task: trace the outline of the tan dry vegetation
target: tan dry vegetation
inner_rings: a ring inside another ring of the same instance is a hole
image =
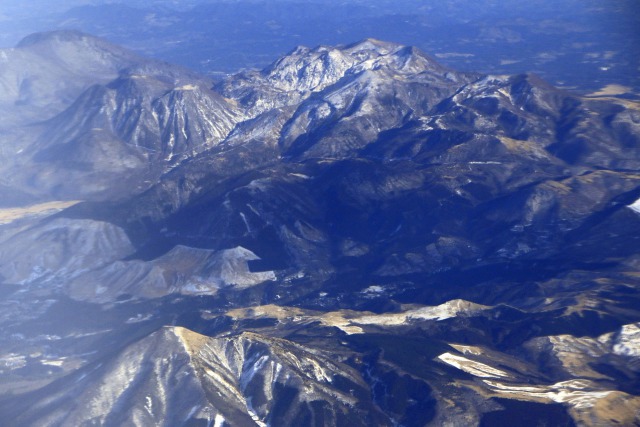
[[[596,97],[611,96],[620,95],[632,92],[632,88],[625,86],[617,84],[610,84],[597,91],[592,93],[586,96],[592,97]]]
[[[292,318],[296,316],[302,316],[306,313],[301,309],[294,307],[279,306],[270,303],[269,305],[257,306],[245,308],[239,308],[228,311],[227,315],[235,319],[252,318],[272,318],[280,320],[284,320]]]
[[[16,207],[0,209],[0,224],[7,224],[19,219],[30,216],[44,216],[53,214],[82,202],[77,200],[73,201],[54,201],[23,207]]]
[[[196,354],[200,348],[204,347],[211,338],[197,333],[185,328],[181,327],[171,327],[172,331],[183,343],[186,349],[189,354]]]
[[[289,321],[310,323],[313,322],[319,322],[324,326],[330,327],[334,326],[339,328],[350,334],[364,332],[360,327],[351,325],[351,318],[360,316],[365,314],[370,315],[374,313],[368,312],[356,312],[345,310],[324,313],[311,310],[304,310],[293,307],[272,305],[257,306],[248,308],[241,308],[228,311],[227,315],[235,319],[250,318],[272,318],[281,321]]]
[[[292,321],[298,323],[320,322],[323,326],[339,328],[348,334],[357,334],[364,333],[362,326],[370,325],[377,326],[401,326],[409,324],[413,321],[440,320],[461,315],[469,315],[490,308],[489,306],[485,306],[462,300],[452,300],[437,306],[405,306],[401,312],[397,312],[378,314],[366,311],[341,310],[323,313],[311,310],[303,310],[293,307],[288,307],[273,305],[258,306],[247,308],[241,308],[228,311],[227,315],[235,319],[250,318],[272,318],[281,321]]]
[[[542,147],[531,141],[526,141],[513,139],[502,135],[498,135],[497,137],[504,146],[511,152],[516,153],[520,153],[525,155],[529,155],[538,158],[549,158],[549,153],[545,151]]]
[[[592,408],[584,409],[572,408],[570,411],[574,419],[583,425],[588,426],[613,425],[627,426],[636,425],[640,419],[639,411],[640,405],[640,398],[618,391],[612,391],[610,394],[595,401]]]

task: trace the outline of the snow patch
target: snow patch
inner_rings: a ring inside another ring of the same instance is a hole
[[[597,386],[593,382],[585,380],[571,380],[558,383],[548,386],[525,386],[509,384],[504,384],[488,380],[483,380],[485,384],[501,394],[507,394],[522,398],[522,397],[543,398],[560,403],[567,403],[573,406],[577,409],[585,409],[592,408],[597,401],[610,395],[614,391],[606,390],[593,390]]]
[[[289,173],[290,176],[292,176],[306,180],[310,179],[311,178],[307,175],[298,173]]]
[[[193,407],[185,419],[185,421],[187,421],[191,419],[196,413],[200,408],[200,407],[201,406],[197,405]]]
[[[8,368],[9,370],[13,370],[18,369],[23,367],[27,364],[25,356],[14,353],[11,353],[6,355],[0,356],[0,368]]]
[[[244,401],[244,396],[239,392],[235,386],[226,379],[216,372],[208,368],[205,368],[205,372],[209,377],[212,381],[227,393],[234,397],[240,401]]]
[[[620,332],[613,347],[613,352],[618,355],[637,357],[640,356],[640,322],[635,324],[629,324],[622,327]]]
[[[407,323],[412,320],[434,320],[439,321],[463,315],[471,315],[488,308],[488,307],[461,300],[452,300],[438,306],[428,306],[399,313],[395,313],[365,316],[353,319],[354,323],[365,324],[390,325],[402,325]]]
[[[458,316],[469,316],[488,308],[488,307],[462,300],[453,300],[438,306],[432,307],[432,306],[413,309],[397,313],[377,314],[370,314],[358,316],[342,312],[332,312],[326,313],[319,318],[323,325],[328,326],[337,327],[348,334],[356,334],[365,333],[360,325],[398,326],[405,325],[415,320],[434,320],[438,321]],[[367,294],[377,292],[383,292],[384,288],[374,285],[366,289]]]
[[[263,369],[264,365],[269,361],[269,356],[265,355],[262,355],[251,365],[249,369],[242,372],[240,379],[240,387],[244,391],[251,382],[255,376],[259,374]]]
[[[253,408],[251,401],[251,398],[247,398],[246,403],[246,405],[248,413],[256,424],[260,427],[267,427],[267,424],[262,421]]]
[[[440,355],[438,358],[445,363],[477,377],[488,378],[493,378],[508,377],[509,375],[503,371],[492,367],[483,363],[471,360],[462,356],[455,355],[448,352]]]
[[[150,396],[146,396],[145,401],[145,408],[149,414],[153,415],[153,405],[152,400]]]
[[[220,413],[216,414],[213,427],[223,427],[224,424],[226,420],[225,419]]]
[[[629,208],[639,214],[640,214],[640,198],[633,203],[632,204],[627,206]]]
[[[64,363],[64,359],[50,359],[48,360],[43,360],[42,359],[41,364],[45,365],[50,366],[62,367]]]
[[[245,215],[243,212],[239,212],[241,213],[239,214],[243,221],[247,230],[247,233],[251,233],[251,228]]]
[[[276,276],[274,271],[255,272],[250,272],[247,262],[261,259],[251,251],[245,248],[238,246],[239,247],[221,251],[214,262],[217,272],[225,284],[241,288],[256,285],[263,282],[276,280]]]

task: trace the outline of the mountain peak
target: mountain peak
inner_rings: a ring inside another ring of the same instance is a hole
[[[54,31],[40,32],[28,35],[19,42],[16,46],[18,48],[22,48],[46,43],[59,42],[77,42],[85,40],[89,38],[91,39],[98,40],[98,38],[89,35],[76,30],[56,30]]]
[[[263,71],[269,81],[278,88],[282,90],[291,90],[314,91],[320,90],[330,84],[334,83],[342,77],[348,69],[354,65],[355,61],[347,56],[338,49],[321,46],[311,49],[300,46],[286,56],[275,62]]]
[[[245,105],[248,117],[253,117],[271,109],[297,104],[310,94],[327,90],[335,92],[337,97],[342,97],[339,93],[342,87],[349,92],[368,86],[373,82],[383,83],[387,86],[392,85],[394,80],[428,83],[438,92],[435,87],[463,84],[471,77],[464,73],[457,73],[444,67],[418,49],[414,47],[372,39],[366,39],[348,46],[318,46],[314,48],[299,46],[260,72],[250,71],[238,74],[221,83],[218,87],[225,97],[237,99]]]
[[[396,43],[388,42],[372,38],[367,38],[345,46],[344,50],[350,53],[355,53],[369,51],[373,51],[379,54],[384,55],[388,54],[402,47],[402,45]]]
[[[181,341],[186,351],[190,354],[196,354],[206,343],[210,338],[183,327],[171,326],[165,326],[162,330],[162,334],[172,334]]]
[[[58,72],[57,68],[61,68],[60,72],[67,75],[56,76],[56,80],[65,79],[64,85],[76,79],[109,79],[125,68],[151,61],[143,59],[133,52],[102,39],[77,31],[61,30],[31,34],[19,42],[14,50],[15,54],[10,58],[12,66],[7,72],[13,72],[11,68],[22,67],[23,74],[28,76],[43,73],[42,69],[47,69],[42,78]],[[75,75],[72,80],[68,75]]]
[[[32,34],[24,38],[16,45],[16,49],[29,52],[36,55],[41,59],[62,63],[74,70],[81,70],[84,66],[85,72],[91,73],[95,67],[106,67],[119,69],[146,61],[136,54],[124,48],[111,43],[106,40],[76,30],[57,30],[55,31],[43,32]]]
[[[45,32],[35,33],[25,37],[16,46],[17,49],[24,49],[32,51],[44,57],[56,57],[71,62],[76,55],[86,60],[90,54],[94,54],[98,52],[114,57],[123,58],[127,58],[130,64],[144,61],[140,57],[127,49],[111,43],[106,40],[75,30],[56,30]],[[111,57],[104,57],[103,62],[111,61]]]

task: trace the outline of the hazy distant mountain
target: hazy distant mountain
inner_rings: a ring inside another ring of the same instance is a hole
[[[54,29],[73,29],[95,34],[149,56],[180,64],[206,74],[217,75],[236,72],[244,68],[262,68],[291,49],[292,45],[337,45],[371,37],[417,46],[437,56],[442,62],[458,69],[500,74],[535,72],[549,81],[590,92],[615,83],[617,92],[638,95],[640,80],[637,70],[640,65],[639,37],[640,11],[635,0],[580,0],[515,2],[507,0],[477,1],[352,0],[347,2],[332,0],[153,0],[119,2],[100,0],[33,1],[26,5],[15,0],[5,0],[0,14],[0,46],[10,47],[29,33]]]
[[[4,125],[14,139],[3,138],[4,192],[29,196],[47,204],[0,210],[0,372],[0,417],[9,425],[473,425],[631,425],[640,423],[640,308],[637,242],[640,238],[639,107],[636,101],[604,95],[585,97],[555,88],[534,75],[485,75],[448,69],[418,49],[373,39],[341,46],[298,47],[261,71],[243,71],[215,83],[178,67],[141,58],[84,34],[57,32],[32,36],[9,54],[26,51],[35,70],[51,58],[32,46],[63,46],[78,65],[39,75],[33,105]],[[70,98],[62,102],[51,94],[58,84]],[[49,103],[56,113],[36,119]]]
[[[119,182],[120,195],[129,194],[130,177],[135,176],[135,188],[142,184],[144,178],[156,177],[177,161],[221,142],[241,117],[236,108],[210,89],[211,82],[182,68],[153,60],[143,59],[128,51],[99,39],[75,32],[64,31],[32,35],[22,41],[16,48],[1,51],[6,66],[2,68],[0,78],[5,89],[0,103],[1,119],[0,128],[6,135],[2,151],[4,176],[10,177],[11,186],[23,190],[21,183],[30,181],[28,192],[38,196],[44,192],[64,196],[70,193],[77,195],[100,194]]]

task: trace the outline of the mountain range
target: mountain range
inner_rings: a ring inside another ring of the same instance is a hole
[[[630,99],[604,95],[582,96],[552,86],[533,74],[489,75],[448,69],[417,48],[372,39],[341,46],[298,47],[263,70],[246,70],[215,81],[174,65],[145,58],[83,33],[63,31],[31,35],[12,49],[0,50],[0,200],[0,417],[5,425],[232,425],[485,425],[640,425],[640,257],[640,104]]]

